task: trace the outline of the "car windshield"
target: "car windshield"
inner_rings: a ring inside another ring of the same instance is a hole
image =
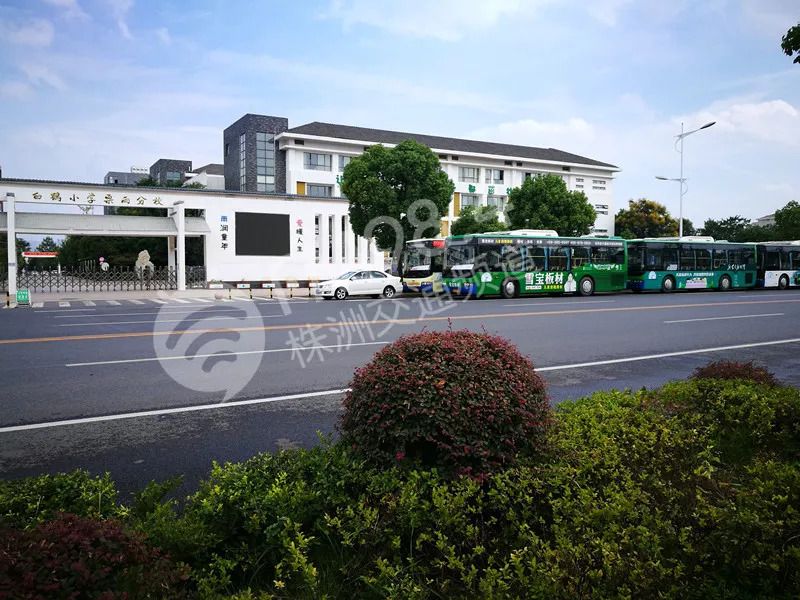
[[[348,279],[356,273],[357,272],[352,271],[350,272],[348,272],[338,277],[337,279],[340,280]]]

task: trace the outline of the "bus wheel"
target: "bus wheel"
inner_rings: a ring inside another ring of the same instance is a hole
[[[674,291],[675,287],[675,279],[670,276],[664,278],[661,289],[662,293],[670,293]]]
[[[516,280],[510,278],[506,278],[503,282],[501,286],[501,296],[504,298],[509,299],[517,297],[519,293],[518,284]]]
[[[578,289],[581,296],[591,296],[594,292],[594,284],[593,280],[589,277],[585,277],[580,280]]]
[[[779,289],[784,290],[788,288],[789,286],[789,280],[787,276],[783,274],[779,280],[779,281],[778,285]]]
[[[730,277],[726,275],[720,279],[719,286],[720,291],[730,291],[732,286]]]

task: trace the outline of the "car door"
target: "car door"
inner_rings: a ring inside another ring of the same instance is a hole
[[[370,293],[369,290],[370,281],[368,272],[364,271],[355,274],[351,277],[349,287],[349,293],[353,295],[361,295]]]
[[[372,282],[371,286],[374,291],[370,293],[377,294],[382,293],[386,286],[389,285],[389,278],[384,274],[380,272],[376,271],[370,271],[371,281]]]

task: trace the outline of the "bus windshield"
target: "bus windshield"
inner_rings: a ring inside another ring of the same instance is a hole
[[[443,239],[440,244],[435,243],[440,240],[431,240],[424,242],[411,242],[407,244],[403,254],[402,275],[404,277],[424,278],[432,275],[432,273],[441,272],[443,259],[444,245]]]

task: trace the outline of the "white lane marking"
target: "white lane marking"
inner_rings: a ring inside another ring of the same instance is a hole
[[[66,367],[76,367],[93,366],[115,364],[122,364],[163,361],[168,360],[188,360],[187,356],[171,356],[167,357],[156,357],[133,359],[128,359],[65,364]],[[208,354],[198,354],[191,357],[191,359],[232,355],[265,354],[298,351],[296,348],[278,348],[274,349]],[[346,348],[358,346],[385,345],[390,342],[366,342],[362,343],[352,343],[348,345],[343,344],[326,346],[320,345],[303,348],[302,349],[312,351],[327,349]]]
[[[109,300],[106,302],[110,305],[117,306],[121,305],[121,302],[113,300]]]
[[[597,300],[593,301],[565,302],[543,302],[545,301],[525,303],[519,302],[512,304],[504,304],[503,307],[531,306],[543,306],[562,305],[569,304],[567,305],[583,304],[606,303],[612,303],[615,301],[609,300]]]
[[[145,302],[140,300],[129,299],[128,301],[134,304],[141,305],[145,304]]]
[[[102,314],[82,314],[54,316],[53,318],[81,318],[85,317],[104,318],[115,318],[121,316],[161,315],[176,314],[189,314],[194,311],[164,309],[157,312],[116,313]],[[198,305],[198,307],[202,306],[207,312],[240,312],[240,310],[232,307],[218,307],[213,308],[202,305]],[[41,312],[67,312],[65,311],[38,311]]]
[[[37,311],[36,310],[37,314],[42,313],[54,313],[77,312],[81,312],[83,313],[95,311],[97,309],[91,308],[85,308],[83,309],[79,309],[57,310],[56,309],[50,310],[41,310]],[[70,315],[75,317],[86,316],[90,316],[88,315]],[[59,316],[55,318],[60,318]]]
[[[233,296],[232,299],[234,301],[238,301],[236,300],[243,301],[254,301],[254,299],[253,298],[238,296]]]
[[[41,308],[44,306],[44,302],[36,302],[32,303],[32,308]]]
[[[188,321],[203,321],[232,320],[278,318],[282,318],[284,315],[264,315],[240,317],[228,316],[209,317],[209,316],[202,315],[195,318],[187,317],[180,319],[167,319],[149,320],[98,322],[88,322],[59,324],[58,327],[95,326],[111,325],[134,324],[178,323]]]
[[[88,300],[84,300],[83,303],[86,306],[96,306],[96,304],[94,301]]]
[[[759,297],[759,298],[764,297],[781,297],[785,296],[785,293],[771,294],[765,294],[758,292],[754,292],[756,293],[736,294],[737,297],[748,297],[752,298]]]
[[[171,298],[169,299],[177,303],[189,304],[190,302],[190,300],[183,299],[177,298]]]
[[[167,304],[168,302],[164,300],[158,299],[152,298],[154,299],[149,299],[153,302],[159,304]]]
[[[796,343],[800,343],[800,338],[779,340],[746,344],[699,349],[658,354],[590,362],[546,367],[537,367],[535,370],[540,372],[571,369],[622,363],[649,360],[669,357],[725,351],[775,345],[782,345]]]
[[[330,390],[273,397],[202,405],[126,413],[66,420],[5,427],[0,427],[0,433],[6,433],[64,426],[153,416],[218,409],[302,399],[345,394],[350,388]]]
[[[700,318],[680,320],[676,320],[664,321],[665,324],[680,323],[685,323],[703,321],[710,321],[732,319],[738,319],[751,318],[764,317],[783,316],[785,313],[773,313],[769,314],[742,315],[736,316],[715,317],[707,318]]]
[[[204,298],[193,298],[191,299],[198,302],[207,303],[212,303],[215,301],[210,299]]]
[[[59,301],[58,303],[59,307],[70,307],[70,302],[66,301]]]

